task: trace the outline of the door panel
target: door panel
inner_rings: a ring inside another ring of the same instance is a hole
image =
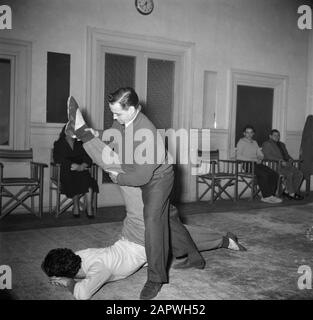
[[[242,85],[237,85],[237,96],[236,119],[236,133],[235,144],[237,144],[238,140],[243,136],[242,132],[246,125],[252,125],[256,131],[255,138],[259,145],[261,146],[263,142],[267,140],[269,132],[272,128],[273,118],[273,106],[274,90],[273,88],[257,87]]]

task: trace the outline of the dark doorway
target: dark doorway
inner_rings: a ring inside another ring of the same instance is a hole
[[[236,133],[235,144],[237,145],[238,140],[242,137],[242,133],[245,126],[249,124],[255,128],[256,132],[255,138],[259,145],[261,146],[263,142],[267,140],[269,132],[272,128],[273,114],[273,106],[274,90],[273,88],[257,87],[242,85],[237,85],[237,96],[236,119]]]

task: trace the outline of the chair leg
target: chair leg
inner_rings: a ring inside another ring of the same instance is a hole
[[[236,201],[237,203],[238,199],[238,179],[236,179],[234,183],[234,201]]]
[[[93,192],[92,197],[92,207],[93,215],[96,216],[97,210],[97,193],[95,192]]]
[[[55,214],[56,218],[58,218],[60,211],[60,196],[61,196],[60,194],[59,185],[57,186],[56,195],[56,208],[55,212],[56,210]]]
[[[52,191],[52,184],[50,180],[49,187],[49,213],[51,216],[52,212],[52,194],[53,196]]]
[[[310,193],[310,175],[307,179],[306,177],[306,195],[307,197]]]
[[[212,179],[211,184],[211,199],[210,201],[212,205],[214,202],[214,197],[215,185],[215,181],[216,180]]]
[[[35,213],[34,207],[35,209],[34,200],[34,196],[31,196],[31,209],[32,213]]]
[[[3,189],[1,185],[0,190],[0,216],[1,218],[2,208],[2,201]]]
[[[42,180],[40,184],[39,195],[39,217],[41,218],[43,214],[43,193],[44,195],[43,188],[43,184]]]

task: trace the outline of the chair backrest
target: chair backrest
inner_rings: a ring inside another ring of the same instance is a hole
[[[50,152],[50,179],[56,183],[59,183],[59,179],[60,173],[59,166],[56,165],[56,163],[54,163],[53,154],[53,149],[51,149]]]
[[[215,160],[219,160],[219,151],[217,148],[216,150],[212,150],[208,151],[198,150],[198,157],[199,157],[203,160],[207,160],[211,161]]]
[[[262,161],[262,165],[263,163],[264,165],[269,167],[271,169],[277,172],[279,171],[279,167],[280,167],[279,161],[265,159]]]
[[[24,150],[1,150],[0,148],[0,162],[28,162],[33,160],[33,151],[32,149]]]
[[[198,175],[208,174],[212,173],[213,168],[213,164],[212,161],[218,161],[219,159],[219,150],[214,150],[208,151],[198,150]]]

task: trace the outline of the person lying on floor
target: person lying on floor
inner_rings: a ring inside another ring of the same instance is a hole
[[[144,243],[144,234],[143,205],[142,196],[140,188],[121,186],[120,189],[125,202],[126,211],[127,215],[123,222],[123,226],[120,239],[111,246],[104,248],[91,248],[74,252],[70,249],[66,248],[59,248],[49,251],[42,264],[42,269],[49,278],[49,282],[53,285],[67,288],[73,295],[75,299],[82,300],[90,299],[105,283],[123,279],[133,274],[146,264],[146,257]],[[241,245],[235,235],[229,232],[225,236],[212,232],[208,227],[193,225],[185,225],[189,232],[199,251],[205,251],[223,248],[239,251],[246,251],[246,248]],[[170,220],[179,220],[178,212],[176,208],[171,205],[170,214]],[[103,143],[99,139],[98,143]]]

